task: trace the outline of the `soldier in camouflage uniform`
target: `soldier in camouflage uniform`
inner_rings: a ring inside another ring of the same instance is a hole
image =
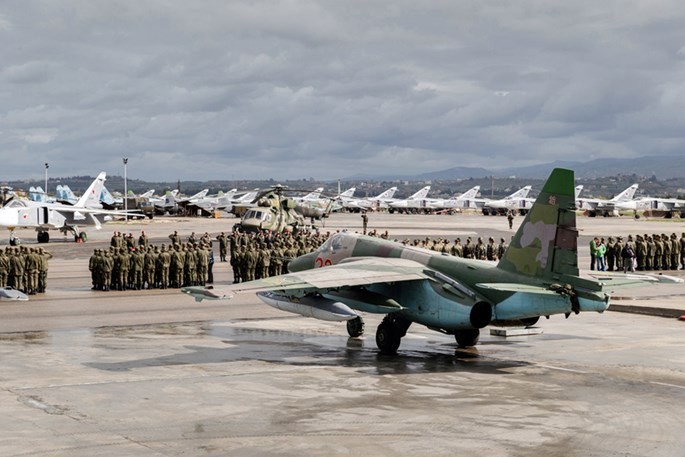
[[[680,244],[676,234],[672,232],[671,237],[671,253],[670,266],[671,270],[678,270],[678,268],[680,257]]]
[[[226,261],[228,244],[228,239],[224,232],[221,232],[217,237],[219,243],[220,259],[221,263]]]
[[[209,245],[203,242],[202,242],[199,247],[196,251],[196,260],[197,266],[196,281],[198,285],[203,286],[207,283],[208,279],[209,257]]]
[[[94,249],[93,253],[89,259],[89,270],[91,274],[92,290],[98,290],[99,278],[101,273],[98,269],[99,258],[98,258],[100,249]]]
[[[105,251],[103,256],[102,263],[102,283],[104,291],[109,291],[111,288],[111,283],[114,261],[110,251]]]
[[[3,250],[0,250],[0,287],[7,287],[8,281],[9,272],[10,268],[9,259]]]
[[[134,249],[131,258],[132,260],[131,264],[132,276],[132,287],[136,290],[141,290],[143,287],[143,276],[144,266],[145,260],[144,247],[137,250]]]
[[[637,266],[637,271],[643,271],[645,268],[645,259],[647,252],[647,245],[643,237],[639,233],[636,237],[635,250]]]
[[[164,245],[162,245],[161,251],[159,256],[161,265],[160,288],[166,289],[170,284],[171,265],[172,259],[172,255],[169,249],[165,249]]]
[[[158,254],[158,250],[156,246],[154,248],[149,246],[144,256],[143,273],[144,278],[144,282],[148,290],[156,286],[156,276],[155,274]]]
[[[645,262],[645,266],[646,270],[650,271],[654,269],[654,259],[655,255],[656,245],[652,236],[650,235],[646,235],[647,250]]]
[[[463,257],[463,246],[462,246],[460,238],[456,238],[454,244],[450,250],[450,254],[453,256],[459,257]]]
[[[497,257],[498,259],[502,259],[506,251],[507,246],[506,246],[504,237],[500,239],[500,242],[497,248]]]
[[[670,270],[671,266],[671,242],[666,234],[662,232],[661,236],[661,240],[664,244],[664,250],[661,256],[661,270]]]
[[[15,248],[12,256],[10,261],[11,269],[12,286],[16,289],[25,292],[24,273],[25,275],[25,261],[18,248]]]

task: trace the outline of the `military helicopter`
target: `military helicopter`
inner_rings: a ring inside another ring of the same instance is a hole
[[[305,222],[306,217],[312,221],[324,217],[331,210],[313,206],[308,202],[303,200],[299,201],[292,197],[288,197],[285,193],[298,192],[281,185],[277,185],[272,188],[259,192],[253,201],[251,206],[246,212],[239,223],[234,226],[234,230],[249,232],[267,231],[276,232],[296,232],[302,230],[311,230],[313,225]]]

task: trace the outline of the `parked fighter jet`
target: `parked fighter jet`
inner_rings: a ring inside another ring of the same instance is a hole
[[[13,232],[16,227],[24,227],[35,228],[38,233],[38,242],[49,242],[49,229],[58,229],[65,233],[69,232],[73,233],[76,240],[86,241],[87,237],[85,232],[80,232],[80,227],[87,226],[95,226],[97,230],[101,228],[101,223],[112,216],[125,216],[126,212],[109,211],[94,207],[99,204],[99,199],[106,176],[106,172],[101,172],[74,206],[57,203],[49,203],[33,202],[29,200],[13,200],[0,209],[0,226],[7,227]]]
[[[398,199],[388,202],[389,210],[391,213],[395,211],[404,211],[402,212],[426,210],[430,207],[426,198],[431,186],[426,186],[421,189],[407,198],[405,199]]]
[[[666,218],[671,218],[675,215],[681,217],[685,217],[685,200],[673,198],[643,197],[638,199],[615,203],[615,210],[620,213],[644,211],[645,215],[654,216],[662,216]]]
[[[480,186],[477,185],[458,196],[447,199],[429,199],[428,205],[431,209],[438,210],[465,209],[475,209],[482,208],[486,202],[486,200],[481,198],[476,198],[480,190]]]
[[[525,186],[512,194],[502,199],[496,200],[489,200],[483,205],[483,214],[504,214],[511,210],[524,214],[530,209],[534,201],[533,199],[528,199],[527,197],[532,187],[530,186]]]
[[[613,215],[617,215],[620,209],[619,206],[623,205],[627,202],[632,201],[638,188],[638,183],[632,185],[610,200],[600,199],[589,199],[577,197],[576,201],[576,205],[579,210],[587,211],[590,217],[594,217],[597,215],[608,216]]]
[[[189,286],[182,291],[197,299],[228,299],[239,293],[252,292],[269,305],[287,311],[324,320],[347,321],[350,336],[359,336],[363,331],[363,323],[357,311],[387,315],[376,330],[376,343],[382,353],[395,353],[412,322],[443,333],[453,335],[460,346],[471,346],[477,343],[480,329],[488,325],[534,325],[541,316],[577,313],[584,311],[604,312],[609,306],[610,291],[621,286],[650,282],[682,282],[682,280],[658,275],[605,276],[601,281],[579,277],[573,170],[554,169],[531,210],[526,216],[499,263],[460,258],[373,237],[344,232],[333,235],[316,251],[294,259],[289,265],[290,274],[210,289]]]
[[[364,211],[382,208],[387,208],[389,203],[395,200],[393,197],[398,189],[394,186],[374,197],[358,199],[355,198],[343,199],[343,207],[352,211]]]
[[[209,215],[216,211],[230,211],[232,207],[237,189],[234,188],[225,193],[221,191],[214,195],[210,196],[208,195],[196,197],[192,197],[186,201],[179,201],[178,203],[185,208],[188,213],[200,212],[204,215]]]

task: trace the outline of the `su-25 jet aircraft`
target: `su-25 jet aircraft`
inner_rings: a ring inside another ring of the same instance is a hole
[[[101,172],[77,202],[73,205],[54,203],[35,202],[28,200],[13,200],[0,209],[0,225],[8,228],[13,232],[16,227],[35,228],[38,233],[37,237],[38,243],[45,243],[49,241],[49,229],[59,229],[65,233],[68,231],[74,234],[75,240],[86,241],[87,237],[85,232],[81,232],[79,227],[88,226],[93,226],[97,229],[101,229],[101,223],[112,216],[126,216],[126,212],[103,210],[100,204],[99,200],[106,177],[106,172]]]
[[[269,305],[287,311],[324,320],[347,321],[348,334],[358,337],[363,331],[363,322],[357,312],[387,314],[376,330],[376,343],[382,353],[394,353],[412,323],[422,324],[431,329],[454,336],[459,346],[471,346],[477,343],[480,329],[488,325],[533,325],[542,316],[577,313],[584,311],[604,312],[609,306],[610,291],[618,287],[648,282],[683,282],[666,276],[630,275],[606,275],[602,281],[580,277],[577,262],[577,237],[573,170],[555,169],[520,226],[502,259],[497,263],[455,257],[372,237],[344,232],[333,235],[316,251],[294,259],[289,265],[290,274],[212,289],[189,287],[182,290],[198,299],[228,299],[239,293],[252,292]]]

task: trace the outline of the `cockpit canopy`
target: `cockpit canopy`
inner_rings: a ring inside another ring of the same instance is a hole
[[[247,212],[244,217],[244,220],[254,219],[258,220],[262,222],[267,222],[271,221],[271,216],[270,212],[266,211],[252,209]]]

